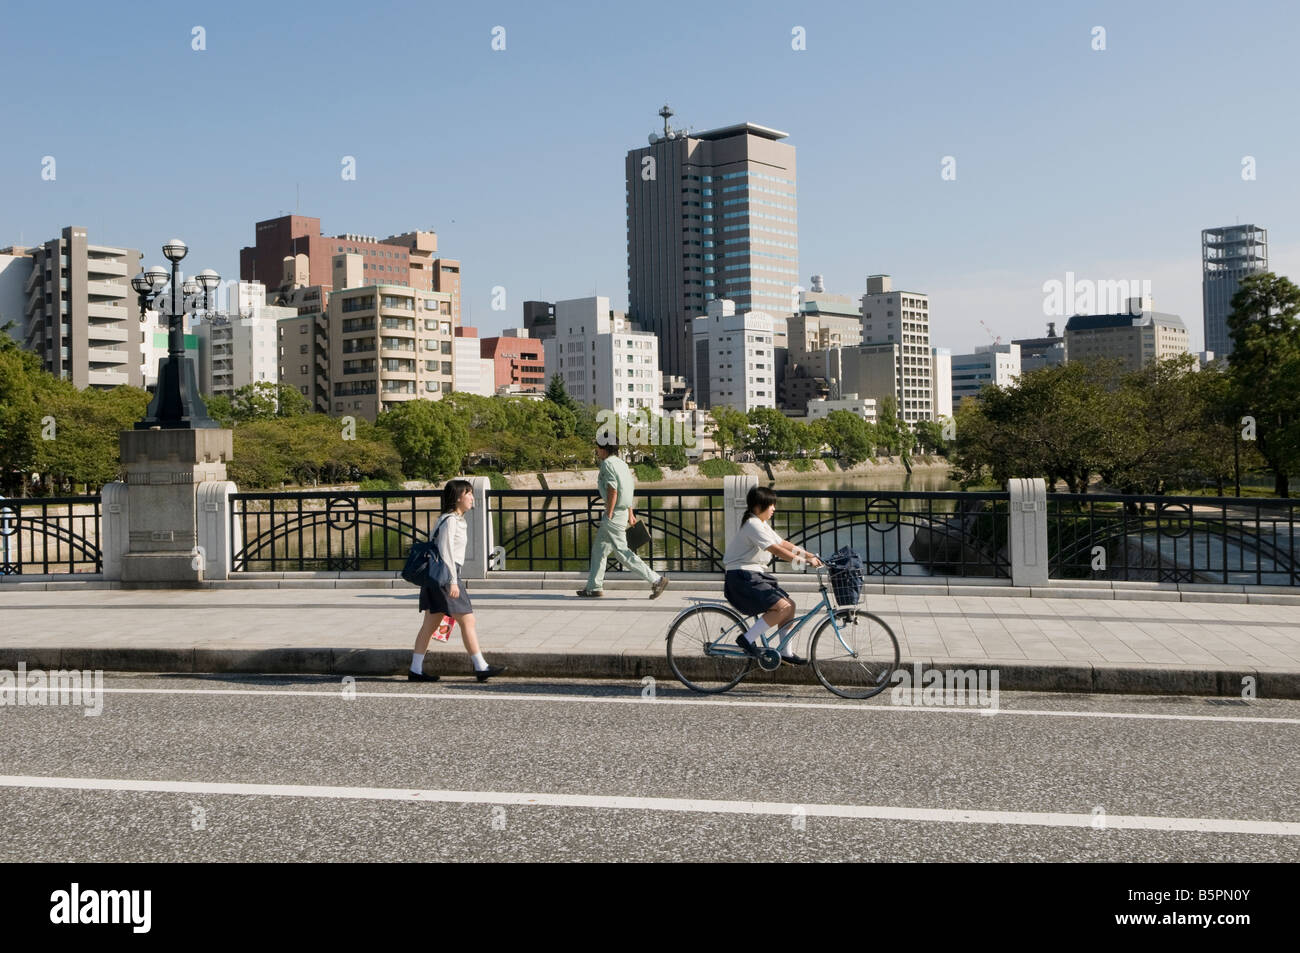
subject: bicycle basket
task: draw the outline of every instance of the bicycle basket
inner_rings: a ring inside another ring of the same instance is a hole
[[[839,606],[856,606],[860,600],[864,576],[861,570],[862,561],[860,556],[852,549],[845,547],[835,553],[826,563],[828,569],[835,602]]]

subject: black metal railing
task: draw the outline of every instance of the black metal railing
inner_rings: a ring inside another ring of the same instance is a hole
[[[1300,542],[1295,538],[1300,525],[1300,500],[1222,497],[1140,496],[1105,494],[1048,494],[1049,573],[1052,577],[1164,582],[1300,586]]]
[[[772,525],[779,535],[815,553],[827,555],[846,545],[862,555],[864,573],[885,576],[920,575],[1010,578],[1010,562],[1007,549],[1009,495],[1006,491],[970,492],[776,490],[778,499]]]
[[[265,571],[400,571],[412,544],[428,538],[439,517],[441,490],[393,491],[359,491],[231,493],[232,572]]]
[[[72,573],[102,573],[102,552],[100,542],[101,496],[89,496],[46,498],[0,498],[0,575]]]
[[[571,489],[546,491],[494,491],[489,495],[494,541],[501,555],[492,564],[492,569],[587,571],[591,549],[604,507],[595,491]],[[637,490],[635,512],[650,530],[652,540],[649,550],[637,553],[647,564],[661,571],[720,571],[724,540],[724,517],[721,490]],[[617,560],[611,560],[610,566],[618,568]]]

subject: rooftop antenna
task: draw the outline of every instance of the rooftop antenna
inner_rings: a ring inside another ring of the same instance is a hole
[[[663,119],[664,125],[664,137],[667,138],[671,130],[668,121],[674,114],[666,102],[665,104],[658,113]]]

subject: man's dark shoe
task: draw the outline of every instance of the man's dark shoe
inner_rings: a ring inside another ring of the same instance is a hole
[[[651,594],[649,598],[652,600],[658,598],[669,584],[670,581],[667,575],[661,574],[659,581],[653,585]]]
[[[416,682],[438,682],[440,677],[436,674],[418,673],[408,670],[407,676],[409,681]]]
[[[595,591],[584,589],[576,590],[576,594],[581,597],[603,597],[603,590],[595,590]]]
[[[795,654],[787,655],[782,655],[782,662],[787,664],[799,666],[808,664],[808,660]]]
[[[763,650],[759,644],[750,642],[742,636],[737,636],[736,641],[739,646],[752,658],[756,660],[761,659]]]
[[[502,674],[507,670],[507,666],[501,665],[502,666],[490,665],[488,668],[474,673],[477,679],[481,683],[486,681],[491,677]]]

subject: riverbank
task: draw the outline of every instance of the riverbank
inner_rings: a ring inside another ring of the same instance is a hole
[[[823,460],[807,460],[808,470],[796,470],[788,460],[771,463],[771,476],[764,464],[740,463],[735,465],[742,474],[755,476],[761,484],[796,485],[807,483],[825,484],[829,482],[850,485],[860,482],[875,482],[885,478],[898,483],[907,478],[907,470],[899,458],[879,458],[879,462],[867,461],[846,469],[829,469]],[[508,474],[504,476],[512,489],[525,490],[591,488],[595,486],[597,469]],[[637,486],[671,488],[701,486],[721,487],[722,478],[704,476],[695,464],[679,469],[664,469],[662,481],[637,480]],[[912,459],[912,471],[915,478],[923,478],[927,484],[937,479],[946,482],[950,464],[943,457],[917,457]]]

